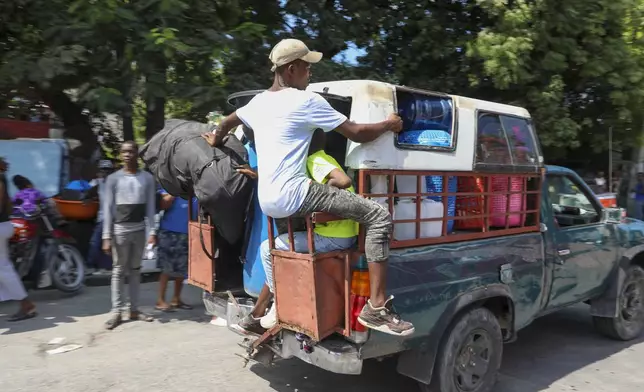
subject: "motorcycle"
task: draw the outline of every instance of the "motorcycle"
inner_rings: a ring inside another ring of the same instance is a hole
[[[21,201],[17,200],[15,204],[18,211],[10,217],[14,228],[14,236],[10,239],[9,246],[10,256],[19,275],[24,280],[33,280],[38,288],[54,287],[59,290],[66,293],[76,293],[82,288],[85,277],[85,262],[72,237],[59,227],[59,223],[55,225],[47,212],[49,208],[46,201],[39,204],[33,210],[27,211],[22,205]]]

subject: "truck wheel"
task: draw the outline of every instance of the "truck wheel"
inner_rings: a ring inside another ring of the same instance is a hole
[[[599,332],[611,338],[618,340],[627,341],[637,338],[642,332],[644,328],[644,269],[637,266],[631,266],[628,271],[628,274],[624,282],[619,298],[619,303],[618,316],[615,318],[593,317],[594,325]]]
[[[438,353],[435,369],[430,386],[421,384],[422,392],[490,392],[494,387],[501,362],[503,347],[502,332],[496,317],[492,312],[485,308],[476,308],[462,315],[457,319]]]

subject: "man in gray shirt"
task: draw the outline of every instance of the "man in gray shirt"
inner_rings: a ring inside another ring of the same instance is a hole
[[[156,191],[155,180],[151,174],[138,169],[138,147],[134,141],[126,141],[121,145],[120,154],[124,167],[120,170],[107,177],[104,191],[102,248],[104,252],[113,256],[113,266],[111,286],[112,294],[112,315],[106,324],[106,328],[112,330],[122,322],[122,317],[124,282],[124,268],[128,269],[129,274],[130,320],[153,321],[152,317],[143,313],[138,310],[138,304],[140,284],[141,262],[146,242],[146,219],[150,232],[147,244],[156,244],[155,223],[156,201]]]

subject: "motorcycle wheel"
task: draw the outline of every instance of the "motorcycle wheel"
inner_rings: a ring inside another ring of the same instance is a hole
[[[53,286],[60,291],[67,293],[74,293],[79,291],[83,286],[85,275],[85,261],[79,250],[73,244],[65,243],[59,243],[56,255],[50,263],[49,270]]]

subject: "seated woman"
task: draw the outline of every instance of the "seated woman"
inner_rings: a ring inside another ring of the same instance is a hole
[[[318,128],[314,134],[309,149],[309,155],[307,161],[307,170],[308,176],[317,182],[353,192],[352,182],[335,159],[324,152],[324,148],[326,141],[326,134]],[[272,265],[270,251],[269,241],[265,240],[262,244],[260,249],[263,265],[266,275],[266,282],[262,290],[252,313],[240,322],[239,327],[250,332],[261,333],[266,329],[272,328],[276,323],[276,310],[274,304],[266,316],[264,316],[268,307],[273,289]],[[315,225],[315,250],[321,253],[350,248],[355,245],[359,229],[357,222],[350,220],[343,220]],[[294,248],[296,252],[304,253],[308,251],[307,232],[294,232]],[[289,250],[288,233],[278,236],[275,240],[275,248],[281,250]]]

